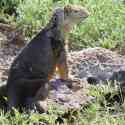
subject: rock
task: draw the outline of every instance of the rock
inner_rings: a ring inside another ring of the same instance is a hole
[[[25,45],[25,41],[24,37],[23,32],[22,30],[13,25],[6,24],[0,23],[0,43],[2,47],[7,46],[9,46],[11,44],[15,45],[19,48],[23,47]]]
[[[67,109],[69,108],[70,109],[74,108],[76,109],[80,108],[82,104],[83,104],[87,101],[87,97],[85,93],[86,93],[85,90],[86,87],[88,87],[84,84],[86,83],[81,82],[81,87],[77,87],[79,86],[77,84],[73,84],[73,88],[68,88],[68,87],[65,82],[61,82],[60,80],[60,84],[58,79],[50,82],[52,83],[50,84],[54,84],[51,86],[53,87],[51,91],[50,92],[48,100],[50,102],[55,102],[62,105]]]
[[[81,79],[86,80],[91,84],[96,84],[104,82],[108,80],[112,79],[120,81],[125,81],[124,77],[125,65],[125,60],[124,56],[121,55],[111,51],[107,49],[101,48],[87,48],[89,49],[84,49],[78,52],[71,52],[70,55],[71,60],[68,62],[72,64],[73,65],[69,65],[70,69],[70,74],[75,76],[77,78]],[[116,73],[119,74],[120,79],[116,78],[117,77]]]
[[[119,70],[121,71],[113,72],[113,73],[109,80],[112,80],[110,81],[115,82],[115,80],[121,83],[122,84],[124,84],[125,82],[125,71],[123,70]]]

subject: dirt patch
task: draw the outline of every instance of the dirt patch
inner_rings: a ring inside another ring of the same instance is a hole
[[[68,59],[70,74],[72,76],[76,79],[72,83],[73,86],[71,88],[67,87],[65,82],[61,82],[59,79],[55,79],[51,81],[50,80],[52,88],[49,95],[48,102],[48,103],[53,102],[57,103],[64,106],[66,108],[79,108],[82,106],[81,105],[85,104],[93,98],[86,95],[86,91],[88,87],[88,83],[87,82],[88,78],[95,78],[98,82],[107,80],[111,78],[114,72],[125,71],[125,60],[124,56],[122,56],[116,53],[106,49],[102,48],[87,48],[89,49],[84,49],[80,51],[70,52],[68,56]],[[14,44],[10,42],[6,42],[9,44],[0,48],[0,82],[6,82],[9,68],[13,60],[22,48],[22,47],[17,46],[16,42],[15,44]],[[7,41],[9,40],[6,34],[3,34],[0,29],[0,39],[1,43],[3,43],[3,41]]]

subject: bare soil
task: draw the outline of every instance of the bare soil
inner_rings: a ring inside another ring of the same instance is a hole
[[[121,70],[125,71],[125,57],[109,50],[102,48],[87,48],[89,49],[84,49],[80,51],[76,51],[68,53],[68,60],[70,72],[70,75],[74,77],[74,81],[71,83],[73,84],[72,88],[68,88],[65,83],[66,82],[62,82],[58,79],[54,79],[51,81],[52,88],[49,95],[47,102],[50,103],[52,102],[57,103],[65,107],[66,108],[80,108],[82,104],[83,105],[85,104],[93,98],[87,96],[86,91],[88,89],[88,85],[87,80],[90,76],[95,78],[99,81],[104,81],[110,79],[113,73]],[[8,75],[9,68],[14,58],[18,55],[19,51],[23,48],[24,44],[24,43],[19,43],[20,40],[20,42],[22,42],[22,38],[16,43],[17,42],[10,42],[10,38],[7,36],[11,34],[11,32],[4,29],[4,33],[1,27],[0,28],[0,43],[2,43],[0,48],[0,80],[1,84],[6,82]],[[16,38],[19,35],[15,35]],[[13,39],[15,39],[14,36]],[[5,43],[7,44],[3,44],[3,43]]]

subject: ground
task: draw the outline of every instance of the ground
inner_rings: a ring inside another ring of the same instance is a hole
[[[70,73],[76,80],[73,82],[73,86],[72,88],[68,88],[65,84],[66,83],[62,82],[58,79],[54,79],[50,81],[52,89],[51,89],[48,100],[47,99],[48,104],[55,103],[57,103],[61,105],[66,109],[75,109],[73,108],[80,109],[82,105],[87,105],[85,104],[89,102],[94,99],[93,98],[92,96],[87,96],[87,92],[88,86],[89,88],[88,82],[92,82],[94,81],[89,81],[88,78],[95,78],[95,84],[97,84],[105,81],[110,79],[112,76],[114,72],[116,72],[121,71],[119,70],[125,71],[125,61],[124,56],[118,54],[107,49],[101,48],[90,48],[86,49],[82,49],[84,50],[70,52],[68,55],[68,62]],[[0,39],[6,41],[7,45],[3,45],[0,49],[0,76],[1,83],[6,83],[7,78],[7,74],[12,61],[22,48],[20,47],[15,43],[7,42],[9,41],[7,35],[0,33],[4,36]]]

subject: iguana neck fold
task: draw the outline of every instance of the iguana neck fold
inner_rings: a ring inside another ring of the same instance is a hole
[[[63,29],[64,25],[63,27],[64,21],[64,9],[62,8],[58,8],[60,9],[56,9],[54,13],[47,26],[46,27],[47,31],[48,29],[48,35],[51,37],[53,37],[57,40],[64,41],[66,34],[64,32],[64,27]]]

